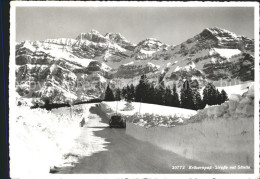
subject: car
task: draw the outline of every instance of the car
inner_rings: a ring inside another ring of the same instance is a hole
[[[109,127],[111,128],[115,127],[122,128],[126,128],[126,123],[125,119],[124,119],[119,115],[112,115],[110,120],[109,123]]]

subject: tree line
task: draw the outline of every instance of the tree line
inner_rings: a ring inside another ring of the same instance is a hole
[[[223,90],[220,92],[212,83],[208,83],[205,87],[203,91],[203,98],[199,92],[199,85],[191,85],[190,81],[186,80],[183,84],[179,95],[175,84],[172,89],[165,86],[163,81],[159,79],[159,85],[155,85],[149,82],[145,74],[141,76],[138,84],[135,86],[132,84],[122,88],[122,89],[117,88],[113,91],[108,84],[107,88],[106,88],[104,101],[118,101],[122,99],[131,102],[131,101],[147,103],[154,104],[191,109],[195,110],[202,109],[207,105],[218,105],[223,103],[228,100],[227,93]]]

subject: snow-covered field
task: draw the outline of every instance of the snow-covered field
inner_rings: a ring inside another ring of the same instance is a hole
[[[122,115],[126,118],[127,122],[131,122],[137,125],[146,127],[147,128],[157,126],[172,127],[176,125],[184,123],[189,118],[197,113],[197,111],[180,108],[172,107],[165,106],[152,104],[133,102],[129,103],[124,101],[120,101],[118,102],[102,102],[101,104],[101,108],[103,112],[105,112],[108,117],[109,117],[115,113],[121,114]]]
[[[86,122],[87,124],[90,117],[89,112],[90,104],[85,105],[81,105],[73,106],[71,110],[67,107],[55,109],[48,111],[44,109],[31,109],[27,106],[24,105],[16,107],[16,118],[9,121],[10,130],[9,138],[10,148],[10,174],[12,178],[47,178],[51,168],[56,167],[61,167],[73,165],[82,156],[87,156],[99,151],[105,150],[101,143],[106,143],[101,138],[94,136],[93,131],[101,129],[93,129],[85,130],[87,129],[78,125],[84,116]],[[96,124],[90,124],[94,126]]]

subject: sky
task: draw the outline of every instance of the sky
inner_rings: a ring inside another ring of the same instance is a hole
[[[217,27],[225,29],[235,33],[238,35],[243,35],[250,38],[254,38],[254,9],[250,7],[164,7],[16,7],[16,41],[19,42],[26,40],[42,40],[54,38],[76,38],[81,32],[88,32],[94,29],[104,35],[109,32],[114,32],[119,33],[132,43],[137,43],[147,38],[155,38],[169,45],[176,45],[183,42],[192,37],[200,33],[203,29],[211,27]]]

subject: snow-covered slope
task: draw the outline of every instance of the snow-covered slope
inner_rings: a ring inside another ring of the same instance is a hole
[[[10,165],[12,178],[35,178],[42,177],[48,174],[50,170],[50,167],[57,166],[65,166],[77,161],[77,156],[82,155],[85,149],[81,146],[79,146],[75,140],[80,134],[79,123],[82,117],[73,112],[73,118],[70,118],[69,113],[69,109],[64,108],[62,112],[58,114],[41,109],[31,109],[27,106],[22,105],[16,108],[17,115],[15,119],[10,121],[10,136],[9,140],[10,146]]]
[[[15,118],[9,121],[10,129],[9,137],[10,151],[10,172],[11,178],[25,178],[27,179],[40,178],[44,179],[51,178],[50,168],[53,169],[62,167],[73,166],[83,157],[90,156],[95,153],[107,150],[104,144],[109,143],[104,139],[94,135],[94,131],[102,130],[97,128],[89,128],[80,125],[80,123],[84,117],[85,125],[94,126],[101,126],[105,124],[100,121],[102,120],[94,117],[97,117],[88,111],[95,105],[93,104],[85,104],[68,107],[64,107],[48,111],[44,109],[30,109],[29,106],[22,104],[21,106],[17,106],[16,109]]]
[[[224,29],[216,28],[207,28],[197,35],[176,46],[166,44],[156,39],[148,38],[137,44],[132,43],[119,33],[108,33],[104,35],[95,30],[85,33],[81,33],[74,39],[68,39],[64,38],[56,39],[49,39],[42,41],[27,41],[16,44],[16,79],[17,83],[16,87],[19,94],[30,98],[36,98],[43,101],[47,98],[54,102],[58,102],[81,101],[89,99],[102,97],[107,82],[121,86],[121,87],[129,83],[137,83],[141,74],[145,73],[151,82],[157,83],[159,77],[162,77],[166,85],[174,81],[180,86],[185,79],[193,80],[197,80],[201,87],[208,81],[221,81],[230,82],[235,79],[236,83],[250,81],[254,80],[254,41],[245,37],[237,35]],[[28,82],[37,84],[33,88],[28,85]],[[82,81],[86,81],[85,85],[82,85]]]

